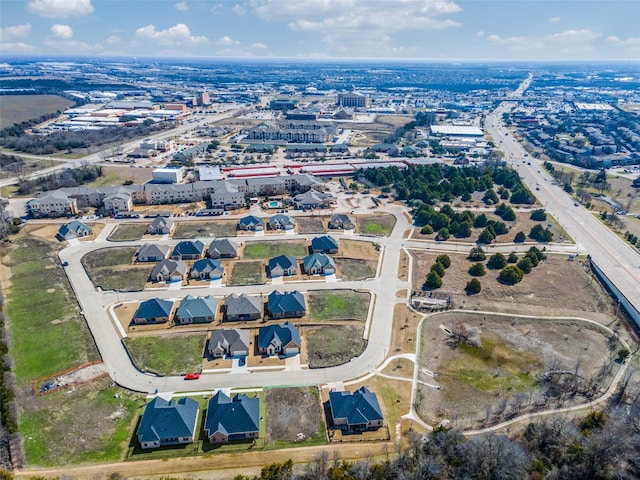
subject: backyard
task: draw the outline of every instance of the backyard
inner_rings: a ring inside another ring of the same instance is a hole
[[[308,291],[308,297],[309,315],[311,321],[344,320],[357,320],[364,321],[367,317],[371,297],[368,292],[359,292],[352,290],[324,290],[322,291]]]
[[[307,353],[308,363],[310,368],[324,368],[343,364],[360,355],[364,350],[366,346],[366,342],[363,338],[363,325],[329,325],[305,328],[305,335],[307,347]]]
[[[112,290],[119,291],[138,291],[143,290],[146,282],[153,268],[153,265],[142,266],[130,265],[137,248],[135,247],[114,247],[94,251],[89,253],[82,258],[82,263],[94,286],[99,287],[103,290],[108,291]]]
[[[245,262],[239,261],[233,263],[230,276],[228,282],[229,285],[245,285],[260,284],[264,283],[263,273],[265,269],[263,263],[259,261],[249,261]]]
[[[177,222],[173,235],[173,238],[178,239],[191,239],[201,237],[233,237],[237,235],[237,222],[233,221],[204,221],[200,222],[190,221],[188,222]]]
[[[264,241],[246,242],[244,248],[243,259],[254,260],[264,260],[283,255],[290,255],[299,258],[306,256],[309,252],[307,244],[304,241],[296,240],[290,241]]]
[[[145,233],[148,227],[148,223],[121,223],[116,226],[107,239],[114,242],[129,241],[133,241],[140,240]]]
[[[183,334],[173,333],[164,335],[150,336],[130,336],[125,339],[124,343],[136,367],[142,371],[155,373],[161,375],[178,375],[201,370],[207,334]]]

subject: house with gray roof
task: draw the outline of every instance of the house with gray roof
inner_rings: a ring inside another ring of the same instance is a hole
[[[345,214],[333,214],[330,219],[328,225],[330,229],[339,229],[350,230],[355,228],[355,224],[352,218]]]
[[[309,275],[330,275],[335,274],[336,268],[334,260],[326,254],[320,253],[313,253],[303,258],[303,264],[304,272]]]
[[[213,280],[222,279],[224,272],[224,268],[219,260],[208,258],[197,260],[193,265],[189,276],[193,279],[204,280]]]
[[[338,243],[334,238],[328,235],[321,236],[315,237],[311,240],[311,251],[314,253],[333,254],[337,253],[339,248]]]
[[[312,190],[308,190],[308,191],[295,196],[293,200],[297,209],[310,209],[322,207],[326,207],[336,200],[332,195]]]
[[[72,222],[64,224],[59,228],[56,238],[60,241],[70,240],[72,239],[81,238],[92,234],[92,229],[84,223],[77,220],[70,221]]]
[[[140,247],[136,255],[138,262],[158,262],[166,258],[170,250],[170,246],[164,245],[146,243]]]
[[[171,258],[175,260],[196,260],[202,258],[205,248],[204,243],[199,240],[186,240],[178,242],[174,248],[171,254]]]
[[[364,386],[352,393],[345,391],[333,391],[329,393],[329,411],[331,416],[330,423],[334,426],[346,431],[358,432],[370,429],[377,429],[383,425],[383,415],[376,395]]]
[[[142,302],[134,314],[132,321],[136,324],[155,324],[168,322],[173,308],[173,302],[169,300],[154,298]]]
[[[291,318],[298,318],[304,316],[306,312],[306,306],[304,297],[299,291],[285,292],[283,293],[275,290],[267,296],[267,310],[268,314],[271,319]]]
[[[159,234],[157,235],[170,234],[173,230],[175,225],[173,219],[170,217],[157,216],[149,225],[147,229],[146,233],[151,234]]]
[[[298,330],[290,321],[283,324],[277,324],[260,327],[257,339],[259,353],[267,356],[280,355],[294,355],[300,353],[301,343],[301,338]]]
[[[225,258],[235,258],[237,255],[237,244],[231,240],[224,238],[226,239],[214,239],[210,244],[208,248],[207,255],[210,258],[216,259]]]
[[[280,255],[269,260],[268,264],[268,268],[271,278],[275,278],[285,276],[297,275],[298,271],[298,263],[296,258],[292,256],[288,255]]]
[[[195,400],[185,397],[177,401],[173,400],[167,400],[157,395],[146,406],[137,431],[138,440],[143,449],[157,448],[163,446],[193,443],[197,425],[199,412],[199,405]]]
[[[262,298],[258,296],[251,296],[243,294],[238,295],[233,293],[225,297],[223,309],[225,321],[245,321],[256,320],[262,317]]]
[[[235,440],[259,438],[260,412],[260,400],[258,396],[250,397],[241,393],[236,394],[232,399],[219,389],[216,394],[209,400],[204,425],[205,433],[211,444],[220,444]]]
[[[217,312],[218,302],[214,297],[209,295],[202,297],[194,297],[188,294],[181,301],[175,315],[175,322],[179,325],[184,325],[196,323],[209,323],[214,321]]]
[[[287,215],[281,214],[277,214],[269,218],[269,230],[292,230],[295,226],[295,219]]]
[[[235,329],[225,329],[223,330],[213,330],[207,344],[207,353],[212,358],[221,358],[225,356],[232,357],[246,357],[249,353],[251,343],[249,330]]]
[[[261,219],[252,215],[248,215],[240,219],[238,225],[238,230],[251,231],[260,231],[264,230],[264,221]]]
[[[156,282],[173,282],[182,281],[187,271],[187,264],[180,260],[163,259],[157,264],[152,271],[150,277],[151,281]]]

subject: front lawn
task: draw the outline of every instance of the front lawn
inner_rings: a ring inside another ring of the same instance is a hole
[[[123,341],[136,367],[143,371],[151,372],[162,375],[176,375],[188,372],[201,370],[207,334],[174,334],[173,335],[128,337]]]
[[[282,255],[290,255],[299,258],[303,257],[309,254],[309,250],[307,244],[303,241],[293,241],[266,241],[246,242],[243,255],[243,259],[268,259]]]
[[[310,320],[315,321],[338,320],[359,320],[364,321],[367,317],[370,300],[370,294],[365,292],[358,292],[351,290],[325,290],[323,291],[312,291],[308,292],[308,299]]]

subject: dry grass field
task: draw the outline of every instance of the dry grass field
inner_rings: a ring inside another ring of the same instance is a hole
[[[4,95],[0,102],[0,129],[3,129],[14,124],[37,118],[45,114],[54,113],[59,110],[65,110],[74,104],[73,102],[57,95]]]

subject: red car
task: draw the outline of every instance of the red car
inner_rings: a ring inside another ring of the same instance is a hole
[[[189,373],[185,375],[184,379],[187,380],[196,380],[200,378],[200,373]]]

